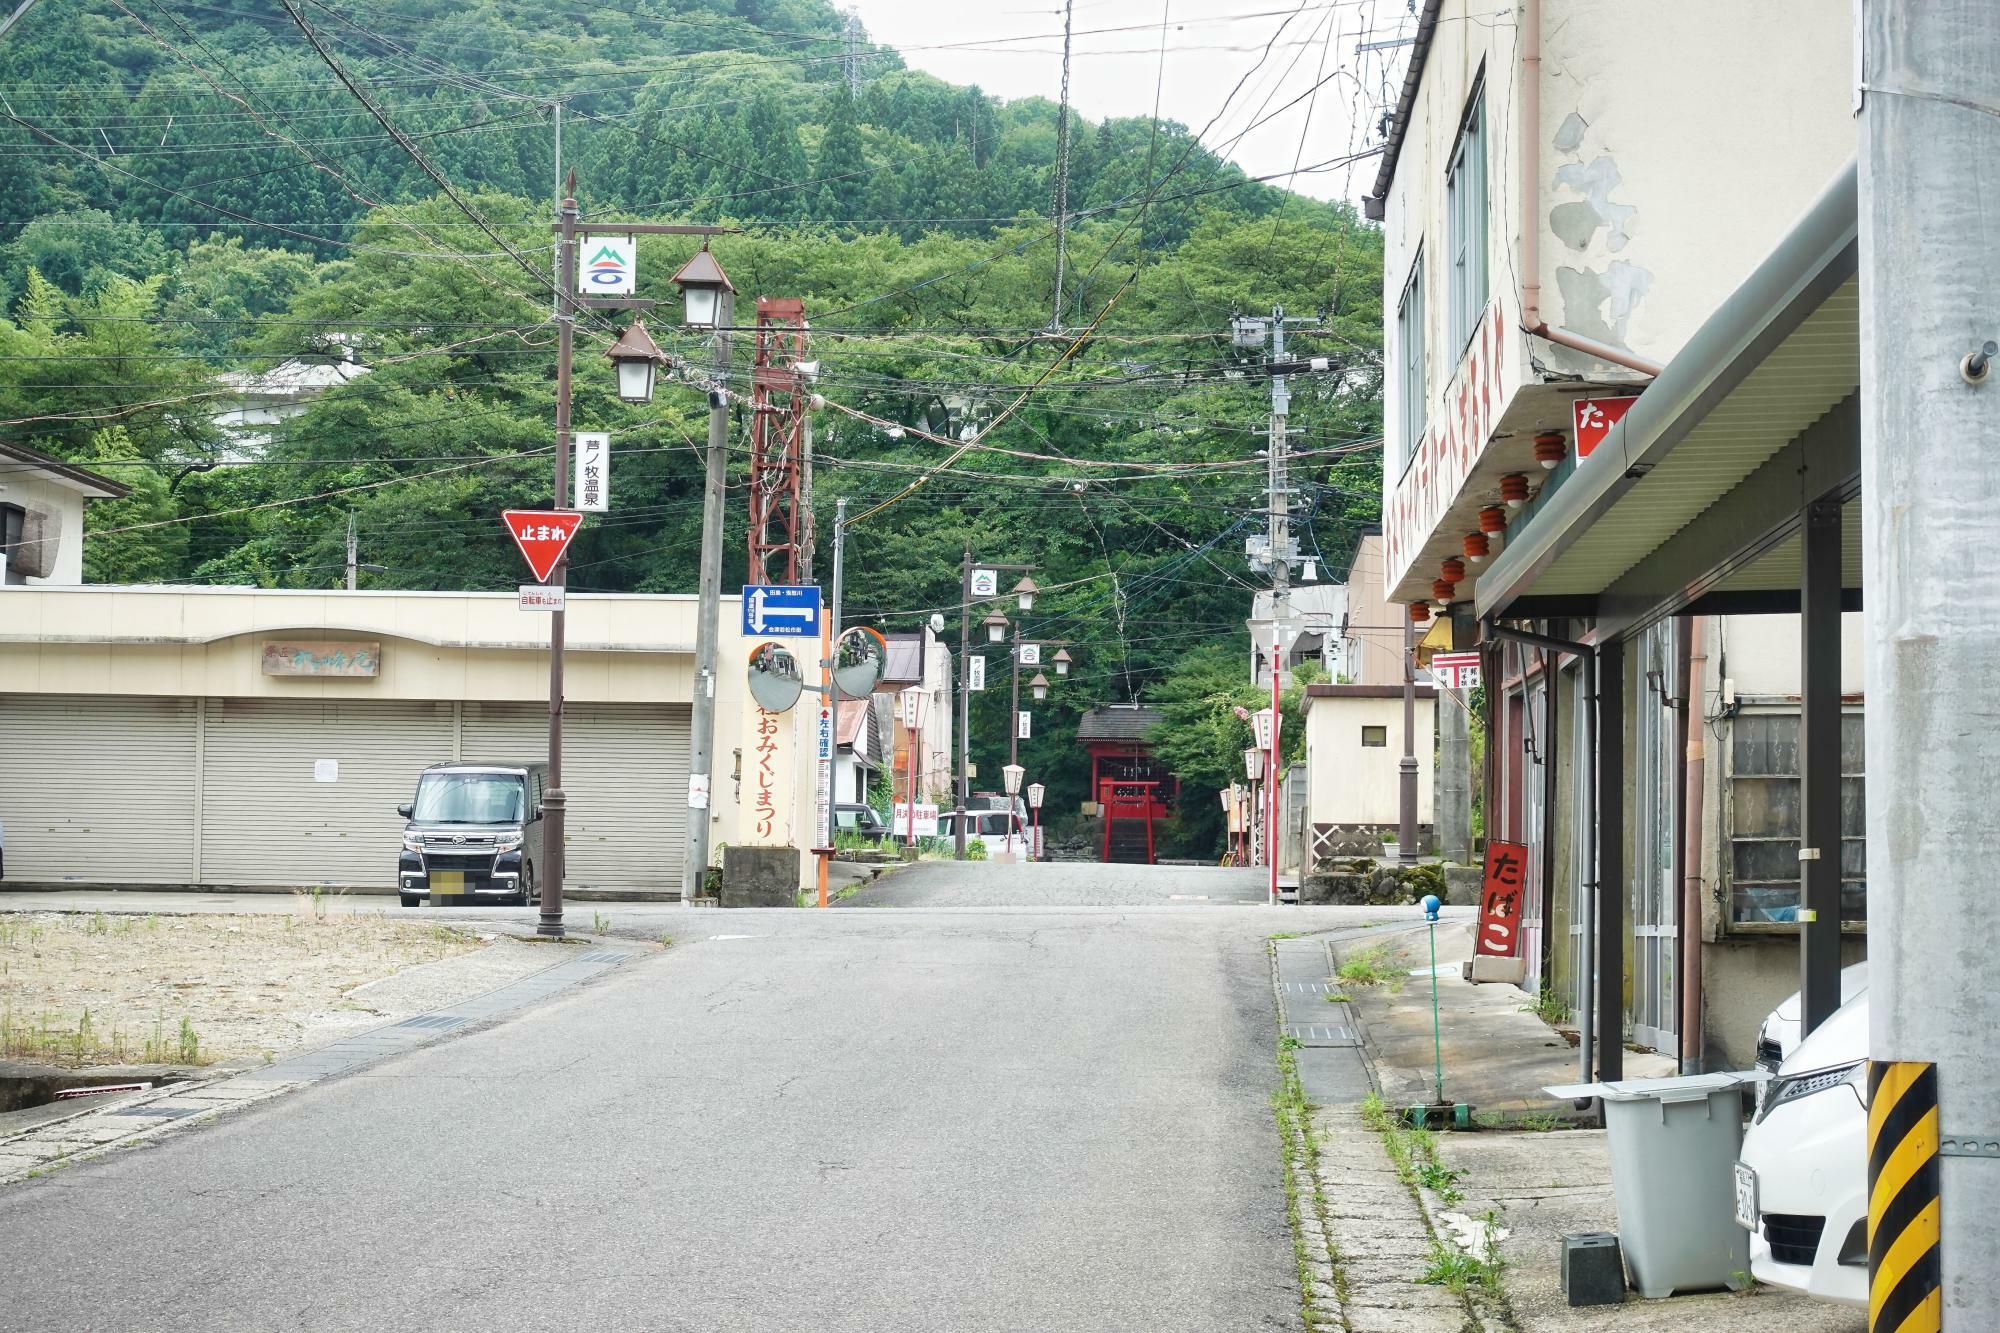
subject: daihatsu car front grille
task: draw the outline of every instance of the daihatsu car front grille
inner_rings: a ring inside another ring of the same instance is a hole
[[[1762,1219],[1765,1237],[1770,1245],[1773,1259],[1779,1263],[1811,1267],[1815,1261],[1825,1223],[1825,1216],[1764,1213]]]

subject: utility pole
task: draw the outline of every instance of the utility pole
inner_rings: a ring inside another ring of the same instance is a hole
[[[2000,505],[1992,445],[2000,432],[1999,270],[1992,261],[2000,236],[1983,165],[2000,158],[2000,118],[1992,115],[1993,89],[2000,86],[2000,9],[1987,0],[1863,0],[1860,6],[1859,239],[1862,554],[1869,643],[1867,660],[1869,1003],[1869,1260],[1873,1329],[2000,1328],[2000,1283],[1992,1278],[1992,1238],[2000,1224],[2000,1164],[1990,1156],[2000,1072],[1991,1048],[2000,1008],[1990,969],[2000,929],[1980,867],[2000,861],[2000,823],[1993,818],[1992,782],[2000,738],[1989,681],[2000,652],[2000,593],[1993,577],[1991,516]]]
[[[719,609],[724,542],[729,401],[726,385],[731,359],[734,292],[725,280],[717,289],[714,331],[711,342],[713,382],[708,391],[709,412],[698,593],[699,597],[690,739],[691,794],[696,786],[703,794],[701,807],[689,809],[682,879],[682,902],[689,905],[704,895],[710,851],[710,779],[714,744],[716,679],[719,644]]]
[[[840,692],[836,672],[843,590],[845,533],[847,499],[837,498],[835,515],[830,600],[823,622],[823,696],[829,722],[828,753],[821,763],[818,786],[820,855],[817,870],[818,907],[828,906],[828,875],[837,821],[835,810],[839,798],[836,776],[837,770]]]
[[[1398,862],[1405,865],[1415,864],[1419,858],[1417,848],[1419,773],[1414,742],[1415,698],[1415,644],[1414,623],[1405,617],[1403,633],[1403,753],[1399,763],[1399,813]]]
[[[970,621],[972,562],[971,553],[968,547],[963,550],[961,565],[961,581],[957,750],[956,815],[954,823],[956,860],[965,861],[967,849],[966,820],[969,801],[969,764]]]
[[[353,591],[357,590],[358,560],[358,536],[356,511],[351,508],[347,517],[346,538],[346,590]]]
[[[1314,317],[1287,317],[1279,304],[1269,316],[1236,316],[1231,323],[1233,345],[1238,348],[1263,350],[1269,341],[1270,407],[1267,460],[1267,529],[1260,552],[1252,538],[1251,563],[1268,565],[1272,579],[1272,617],[1276,644],[1271,666],[1282,687],[1285,633],[1290,616],[1289,595],[1292,567],[1298,558],[1290,533],[1287,424],[1289,412],[1288,372],[1330,369],[1324,357],[1296,362],[1286,360],[1286,325],[1317,326],[1321,321]]]

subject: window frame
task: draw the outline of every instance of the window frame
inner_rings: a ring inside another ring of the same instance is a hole
[[[1428,424],[1428,404],[1426,368],[1427,349],[1425,323],[1427,294],[1424,279],[1425,247],[1420,243],[1413,259],[1398,303],[1396,319],[1398,359],[1398,383],[1402,422],[1401,439],[1397,442],[1401,453],[1395,471],[1400,476],[1413,463]]]
[[[1362,724],[1361,729],[1361,739],[1360,743],[1362,748],[1388,748],[1388,728],[1386,724]],[[1371,741],[1369,737],[1371,733],[1379,733],[1381,739]]]
[[[13,554],[26,540],[27,511],[23,505],[0,502],[0,565],[0,583],[9,586],[26,586],[28,575],[17,570]]]
[[[1738,883],[1736,855],[1739,843],[1800,843],[1800,838],[1740,833],[1738,782],[1801,784],[1802,774],[1738,772],[1735,724],[1745,717],[1788,717],[1798,722],[1803,712],[1798,698],[1744,696],[1740,700],[1721,748],[1724,765],[1721,842],[1716,863],[1726,879],[1720,902],[1720,918],[1723,932],[1748,935],[1796,935],[1799,922],[1738,919],[1736,900]],[[1863,869],[1858,879],[1842,874],[1843,897],[1850,886],[1858,885],[1864,907],[1863,918],[1842,918],[1842,934],[1865,935],[1867,890],[1865,818],[1866,785],[1866,755],[1863,751],[1860,771],[1841,770],[1843,790],[1851,780],[1859,785],[1864,825],[1860,833],[1841,832],[1842,850],[1852,843],[1862,849]],[[1842,709],[1843,732],[1849,719],[1865,719],[1865,704],[1844,703]],[[1760,880],[1754,883],[1769,884],[1777,882]]]
[[[1457,132],[1446,173],[1446,216],[1447,258],[1450,269],[1447,294],[1448,344],[1456,357],[1461,357],[1475,334],[1491,292],[1489,254],[1490,171],[1483,71],[1475,83]]]

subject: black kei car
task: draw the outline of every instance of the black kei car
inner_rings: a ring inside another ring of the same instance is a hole
[[[406,821],[398,872],[398,887],[403,907],[420,906],[427,897],[433,906],[484,901],[518,905],[539,903],[537,872],[543,846],[542,796],[547,786],[547,764],[531,761],[518,763],[445,763],[432,766],[421,773],[413,801],[396,807]]]
[[[864,804],[854,803],[842,803],[835,806],[835,827],[838,832],[858,834],[875,842],[887,842],[894,834],[876,810]]]

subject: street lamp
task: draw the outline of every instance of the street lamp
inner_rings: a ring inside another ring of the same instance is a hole
[[[723,323],[723,293],[733,294],[735,289],[710,251],[704,245],[674,276],[672,281],[681,288],[684,301],[684,325],[696,329],[715,329]]]
[[[996,610],[985,616],[981,622],[987,629],[990,643],[998,644],[1003,642],[1009,625],[1008,619],[1000,612]]]
[[[1058,677],[1068,675],[1072,659],[1065,649],[1059,648],[1055,654],[1053,660]]]
[[[1042,673],[1038,672],[1030,682],[1032,693],[1035,700],[1040,701],[1046,699],[1050,683]]]
[[[1006,849],[1007,856],[1011,860],[1013,853],[1013,839],[1016,820],[1016,808],[1015,803],[1020,791],[1025,768],[1017,763],[1009,763],[1002,768],[1004,790],[1008,798],[1008,831]]]
[[[615,368],[617,377],[617,392],[620,399],[631,403],[646,403],[652,401],[657,371],[664,366],[670,366],[671,362],[646,331],[643,321],[635,320],[605,353]]]
[[[1013,590],[1017,598],[1019,609],[1024,613],[1032,610],[1036,595],[1039,590],[1038,585],[1029,577],[1024,575],[1017,583]]]

